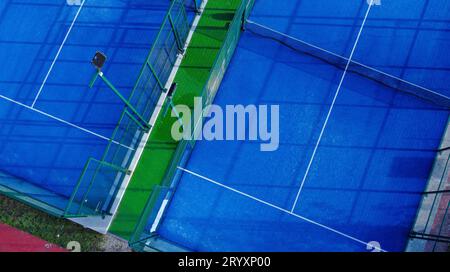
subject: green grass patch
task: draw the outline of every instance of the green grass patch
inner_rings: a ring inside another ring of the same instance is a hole
[[[76,241],[80,243],[82,251],[104,251],[104,236],[93,231],[87,229],[66,219],[54,217],[30,207],[27,206],[15,200],[0,195],[0,222],[16,228],[49,242],[60,246],[66,248],[68,242],[72,241]]]

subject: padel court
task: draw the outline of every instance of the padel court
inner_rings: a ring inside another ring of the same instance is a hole
[[[303,0],[282,1],[256,0],[227,71],[214,101],[218,106],[259,104],[280,106],[280,146],[275,152],[261,152],[256,141],[198,141],[187,157],[178,162],[174,179],[177,185],[170,197],[161,202],[164,207],[148,219],[145,231],[153,233],[143,247],[156,248],[158,244],[168,243],[187,250],[206,251],[404,251],[448,122],[449,112],[448,84],[450,59],[446,54],[450,46],[450,37],[448,33],[449,3],[445,1],[332,1]]]
[[[138,101],[149,101],[156,98],[140,94],[134,86],[140,74],[140,70],[152,47],[171,2],[167,0],[149,1],[116,1],[94,0],[72,1],[28,0],[24,1],[6,0],[0,2],[0,60],[2,67],[0,73],[0,134],[2,144],[0,148],[0,187],[2,192],[59,216],[82,216],[99,214],[109,210],[120,183],[120,176],[127,174],[127,167],[137,146],[140,128],[124,108],[124,104],[105,83],[98,80],[90,89],[89,84],[96,71],[90,62],[96,51],[103,52],[108,58],[102,72],[110,79],[123,96],[128,98],[148,121],[153,109]]]
[[[450,49],[450,3],[445,0],[357,0],[341,1],[319,0],[250,0],[234,1],[209,0],[189,48],[184,52],[194,15],[200,18],[199,0],[140,0],[118,1],[94,0],[3,0],[0,6],[0,192],[54,215],[68,218],[91,217],[115,219],[110,231],[127,239],[136,251],[404,251],[421,217],[419,212],[431,181],[438,179],[437,191],[446,191],[449,159],[439,180],[434,173],[443,166],[439,158],[449,156],[446,136],[450,105],[450,58],[447,53]],[[154,116],[165,96],[175,64],[185,53],[185,58],[174,80],[181,85],[175,100],[169,102],[190,105],[192,95],[202,94],[205,105],[279,105],[279,143],[275,152],[260,151],[261,140],[175,142],[168,138],[170,116]],[[444,222],[437,233],[448,236],[448,198],[442,197],[432,203],[443,207]],[[171,145],[163,152],[156,149],[154,139]],[[131,181],[127,193],[122,191],[124,180]],[[119,191],[125,196],[119,208]],[[150,134],[147,146],[140,141]],[[162,169],[146,169],[153,164]],[[148,155],[165,154],[163,158]]]

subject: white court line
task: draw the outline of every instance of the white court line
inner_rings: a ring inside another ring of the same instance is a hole
[[[278,31],[269,27],[265,26],[251,20],[247,20],[248,23],[253,24],[270,31],[278,34],[279,35],[298,42],[318,50],[339,58],[346,61],[352,61],[350,62],[357,65],[367,69],[383,75],[391,78],[406,84],[428,92],[441,97],[446,100],[450,100],[450,97],[447,96],[420,85],[406,80],[391,74],[384,72],[373,67],[369,66],[357,61],[355,61],[344,56],[340,55],[328,50],[312,44],[289,35]]]
[[[32,107],[7,97],[0,94],[0,98],[18,105],[45,116],[70,126],[80,130],[97,137],[108,141],[112,141],[113,143],[124,147],[131,150],[135,150],[134,149],[125,145],[119,143],[119,142],[111,140],[110,138],[104,136],[87,129],[74,124],[62,119]]]
[[[371,1],[365,15],[364,19],[360,28],[355,42],[343,73],[341,78],[336,92],[333,99],[325,120],[324,125],[323,125],[318,139],[315,146],[311,157],[301,183],[298,191],[293,205],[290,212],[293,212],[296,206],[302,190],[307,178],[313,162],[327,125],[332,112],[336,101],[339,94],[345,78],[352,59],[360,38],[366,22],[372,6],[374,0]]]
[[[72,30],[75,23],[78,18],[81,11],[86,1],[87,0],[83,0],[68,30],[60,46],[54,59],[53,60],[51,65],[45,77],[43,82],[40,87],[37,94],[34,99],[33,104],[32,102],[31,108],[34,108],[35,105],[47,81],[62,50]]]
[[[159,210],[158,211],[157,215],[153,223],[151,228],[150,233],[152,233],[156,231],[159,225],[159,223],[161,220],[165,210],[169,202],[169,200],[168,199],[164,199]]]
[[[273,208],[295,217],[312,224],[327,230],[344,237],[366,246],[370,246],[380,251],[387,252],[381,248],[375,246],[368,242],[366,242],[354,237],[332,228],[312,220],[280,207],[263,200],[228,186],[196,173],[186,169],[178,166],[177,168],[180,170],[199,178],[236,193]]]

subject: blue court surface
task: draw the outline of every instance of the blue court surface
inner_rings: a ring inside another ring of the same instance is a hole
[[[402,0],[373,0],[375,4],[379,1],[380,5],[374,5],[369,13],[359,45],[352,59],[431,90],[450,96],[450,88],[447,80],[450,76],[450,60],[447,53],[450,49],[450,38],[448,31],[450,24],[450,2],[446,0],[420,0],[416,1]],[[352,0],[340,1],[318,0],[293,0],[285,1],[257,0],[251,16],[251,20],[292,36],[296,38],[345,57],[349,57],[356,37],[364,18],[370,0]]]
[[[188,162],[179,171],[181,177],[175,194],[160,224],[158,232],[163,238],[196,251],[368,251],[368,243],[379,246],[386,251],[404,251],[408,237],[442,137],[449,117],[449,109],[407,93],[399,91],[371,79],[339,68],[314,57],[294,50],[271,39],[246,31],[242,35],[235,54],[214,103],[220,106],[242,104],[280,105],[280,148],[273,152],[260,152],[260,141],[198,141]],[[449,57],[445,54],[450,43],[450,35],[444,28],[449,26],[450,10],[445,1],[381,1],[381,6],[373,6],[353,56],[355,60],[390,73],[445,94],[449,90],[442,84],[448,77]],[[315,0],[283,1],[257,0],[250,19],[334,53],[350,57],[368,7],[366,1],[319,1]],[[405,8],[412,13],[404,13]]]
[[[103,71],[125,97],[129,96],[170,4],[168,0],[111,1],[105,0],[70,1],[62,0],[3,0],[0,4],[0,62],[2,66],[0,73],[0,169],[3,177],[0,184],[42,200],[59,208],[64,208],[65,201],[46,199],[48,191],[66,198],[70,196],[85,164],[89,157],[100,159],[124,109],[124,105],[105,84],[98,83],[91,89],[87,86],[95,70],[90,61],[96,51],[102,51],[109,57]]]

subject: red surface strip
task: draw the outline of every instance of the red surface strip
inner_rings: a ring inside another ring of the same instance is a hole
[[[6,225],[0,223],[0,252],[64,252],[68,250],[47,242],[41,239],[29,234],[19,230]]]

